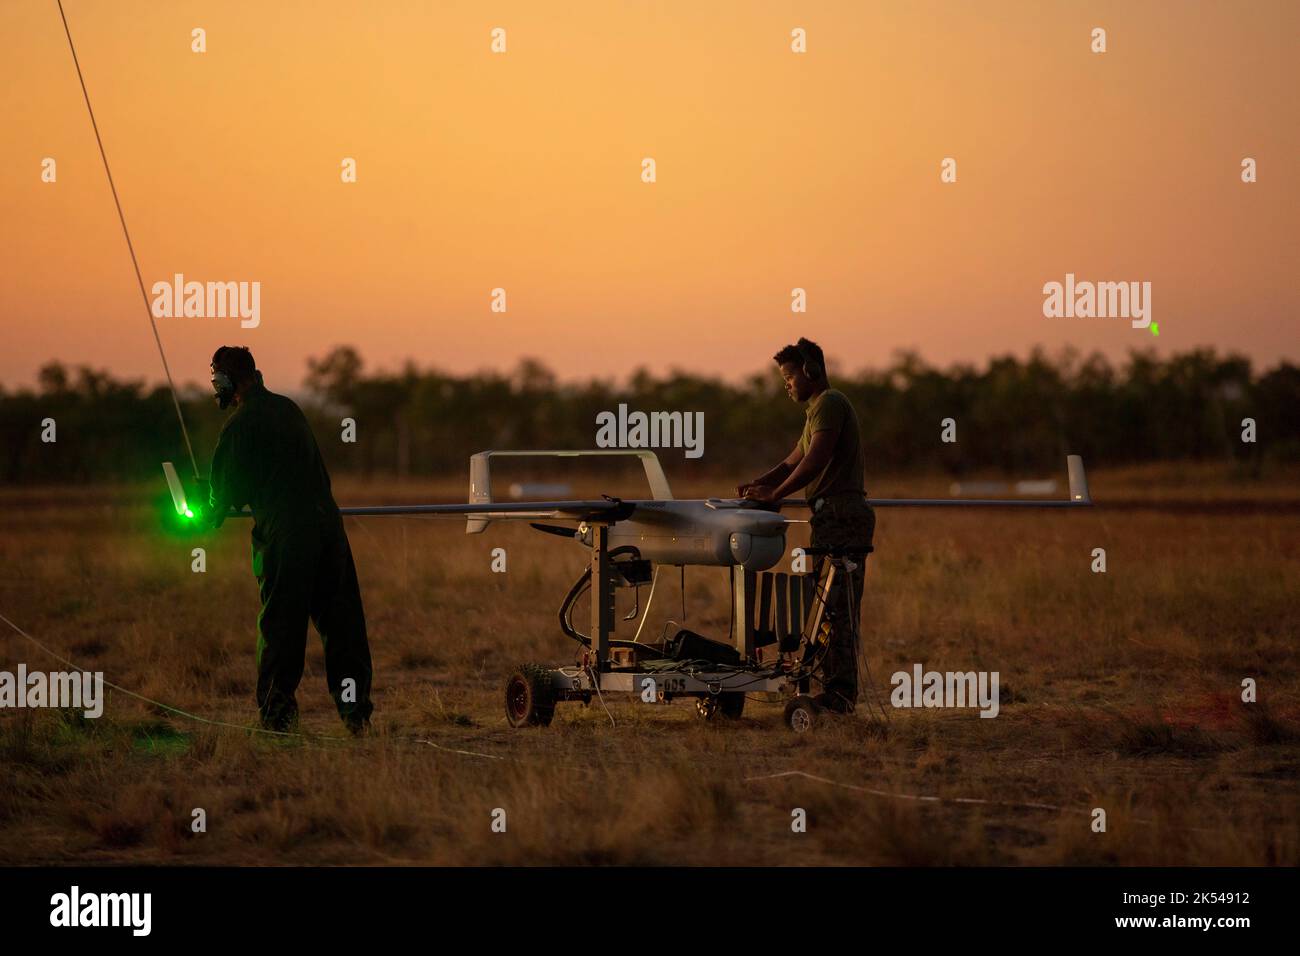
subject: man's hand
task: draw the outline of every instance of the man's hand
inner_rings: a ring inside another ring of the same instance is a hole
[[[780,500],[777,496],[778,487],[767,485],[751,485],[745,487],[742,497],[747,499],[756,501],[762,504],[775,504]]]
[[[752,492],[762,488],[774,489],[780,487],[782,483],[790,474],[803,457],[803,453],[797,444],[784,461],[751,481],[737,486],[737,496],[743,498],[750,498]]]
[[[188,503],[194,515],[197,527],[203,530],[214,530],[222,525],[225,515],[218,515],[211,502],[211,485],[209,479],[196,478],[194,497]]]

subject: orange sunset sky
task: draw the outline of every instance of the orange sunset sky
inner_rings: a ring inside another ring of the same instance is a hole
[[[158,324],[177,382],[204,381],[217,344],[249,344],[273,387],[297,386],[308,359],[338,344],[356,344],[370,367],[396,368],[406,359],[456,372],[512,368],[522,356],[538,357],[566,379],[678,368],[735,378],[766,367],[777,346],[806,333],[844,370],[882,366],[901,347],[940,365],[1069,344],[1120,358],[1133,346],[1166,354],[1202,345],[1243,352],[1264,368],[1297,356],[1297,219],[1300,212],[1300,2],[538,2],[215,2],[63,0],[146,284],[182,273],[187,279],[261,282],[261,326],[245,331],[235,318],[162,318]],[[3,222],[0,385],[25,385],[50,358],[158,381],[162,372],[54,0],[3,0],[0,4],[0,218]],[[1122,319],[1044,318],[1042,286],[1072,273],[1082,280],[1150,280],[1157,338]],[[807,289],[807,315],[790,313],[792,288]],[[340,182],[342,158],[357,159],[358,183]],[[957,159],[957,183],[940,183],[943,158]],[[1258,183],[1241,182],[1242,158],[1258,161]],[[1091,53],[1091,29],[1107,30],[1107,53]],[[793,28],[807,30],[807,54],[790,52]],[[489,311],[494,287],[506,289],[508,313]],[[492,28],[506,29],[507,53],[490,52]],[[207,53],[191,52],[192,28],[206,29]],[[641,182],[642,158],[657,161],[657,183]],[[41,182],[43,158],[57,160],[57,183]]]

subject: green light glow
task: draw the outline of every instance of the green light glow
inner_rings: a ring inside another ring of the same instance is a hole
[[[163,524],[163,529],[172,537],[190,538],[207,530],[205,518],[207,510],[197,501],[186,501],[183,496],[173,496],[163,499],[160,495],[158,515]]]

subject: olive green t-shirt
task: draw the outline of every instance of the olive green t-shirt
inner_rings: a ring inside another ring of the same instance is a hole
[[[826,466],[806,486],[805,495],[808,500],[827,495],[849,492],[864,492],[865,466],[858,418],[849,399],[840,391],[828,388],[807,403],[806,422],[797,447],[806,455],[814,433],[829,429],[834,435],[832,455]]]

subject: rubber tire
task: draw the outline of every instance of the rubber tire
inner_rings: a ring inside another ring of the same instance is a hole
[[[737,720],[743,715],[745,696],[743,692],[723,692],[719,694],[696,698],[696,713],[703,719],[707,721],[713,721],[720,716],[727,720]]]
[[[718,695],[719,713],[725,718],[731,720],[740,719],[743,714],[745,703],[745,694],[741,692],[724,692]]]
[[[556,702],[549,669],[543,666],[532,664],[524,664],[517,668],[508,679],[505,686],[505,702],[507,719],[511,726],[516,728],[530,726],[549,726],[552,721]]]
[[[787,703],[784,712],[784,719],[786,726],[794,732],[800,734],[808,733],[814,730],[820,708],[811,696],[802,694],[795,697]]]

